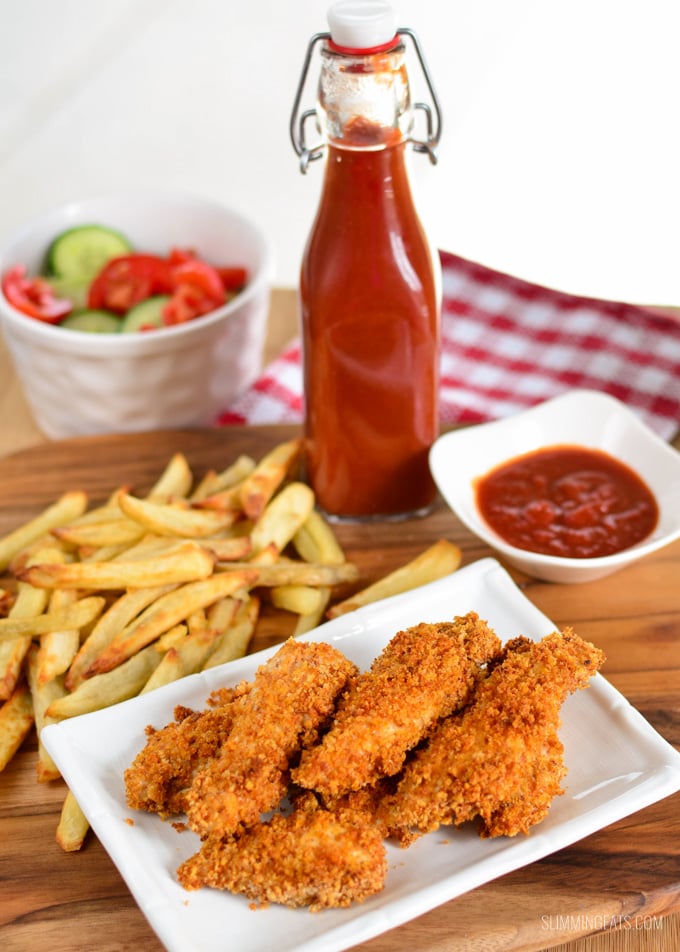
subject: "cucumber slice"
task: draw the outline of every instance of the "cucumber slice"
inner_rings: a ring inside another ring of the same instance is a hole
[[[73,313],[60,322],[59,326],[66,329],[97,333],[120,333],[122,320],[111,312],[102,310],[85,310]]]
[[[122,320],[121,331],[127,333],[159,328],[165,326],[162,315],[163,308],[171,299],[171,295],[155,295],[141,302],[129,310]]]
[[[133,250],[127,238],[118,231],[100,225],[87,224],[74,227],[63,232],[52,241],[47,254],[47,266],[49,273],[62,277],[91,278],[112,258],[128,254]]]

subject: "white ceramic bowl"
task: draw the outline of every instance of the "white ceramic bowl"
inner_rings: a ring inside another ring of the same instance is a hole
[[[0,273],[17,264],[25,264],[30,274],[39,272],[51,240],[63,230],[81,223],[97,223],[118,229],[126,235],[136,249],[166,255],[172,247],[190,248],[215,265],[243,265],[250,275],[246,288],[226,305],[205,316],[186,323],[146,333],[98,334],[63,329],[39,322],[15,310],[0,292],[0,323],[18,375],[37,423],[50,439],[100,433],[125,432],[210,425],[222,409],[253,382],[260,371],[273,272],[273,254],[269,242],[256,225],[231,209],[209,200],[181,193],[157,192],[128,192],[85,200],[60,207],[35,220],[6,241],[0,252]]]
[[[655,434],[632,412],[615,398],[596,391],[576,390],[506,419],[446,433],[431,448],[430,465],[433,476],[444,499],[468,529],[494,549],[502,559],[530,575],[550,581],[563,583],[584,582],[603,577],[680,538],[680,454]],[[545,555],[520,549],[506,543],[482,518],[475,501],[475,481],[493,468],[514,457],[543,447],[558,444],[572,444],[603,450],[629,466],[644,480],[655,496],[659,507],[659,521],[653,533],[637,545],[609,556],[581,559]]]

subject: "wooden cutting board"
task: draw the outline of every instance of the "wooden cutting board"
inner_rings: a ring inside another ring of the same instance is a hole
[[[535,864],[490,883],[360,947],[372,952],[409,950],[461,952],[472,949],[526,950],[552,947],[602,927],[608,932],[613,922],[649,924],[659,934],[665,927],[660,917],[680,907],[680,796],[671,797]],[[81,853],[63,854],[53,840],[65,788],[61,782],[41,786],[35,782],[35,737],[31,738],[0,777],[0,928],[5,946],[13,950],[48,949],[53,952],[142,948],[148,952],[162,949],[110,859],[92,834]],[[561,586],[542,583],[511,573],[527,596],[558,625],[568,625],[603,648],[608,658],[604,673],[670,743],[680,744],[680,604],[677,588],[680,571],[680,543],[613,577],[584,585]],[[142,492],[154,482],[172,453],[181,449],[199,477],[208,467],[223,468],[241,452],[258,457],[276,443],[298,432],[295,428],[268,426],[86,438],[42,445],[0,460],[0,536],[25,521],[67,489],[82,488],[91,493],[92,502],[104,500],[120,484]],[[336,531],[349,559],[359,565],[363,585],[401,565],[442,536],[462,546],[465,564],[491,554],[441,503],[427,518],[368,526],[342,525]],[[282,640],[289,632],[284,615],[269,615],[254,639],[253,651]],[[649,934],[640,929],[638,937],[627,932],[627,949],[648,948]],[[588,942],[588,948],[616,948]]]

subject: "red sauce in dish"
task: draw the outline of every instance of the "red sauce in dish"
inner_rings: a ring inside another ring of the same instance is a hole
[[[638,475],[626,465],[604,452],[583,447],[558,445],[529,453],[506,462],[478,479],[476,487],[478,509],[491,528],[508,543],[518,548],[555,556],[574,558],[592,558],[610,555],[635,545],[651,533],[658,522],[658,505],[652,492]]]

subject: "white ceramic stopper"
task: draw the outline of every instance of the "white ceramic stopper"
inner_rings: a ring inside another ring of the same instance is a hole
[[[381,0],[340,0],[328,10],[328,20],[332,42],[342,47],[361,50],[374,48],[390,42],[396,34],[396,21],[395,14],[390,4]]]

